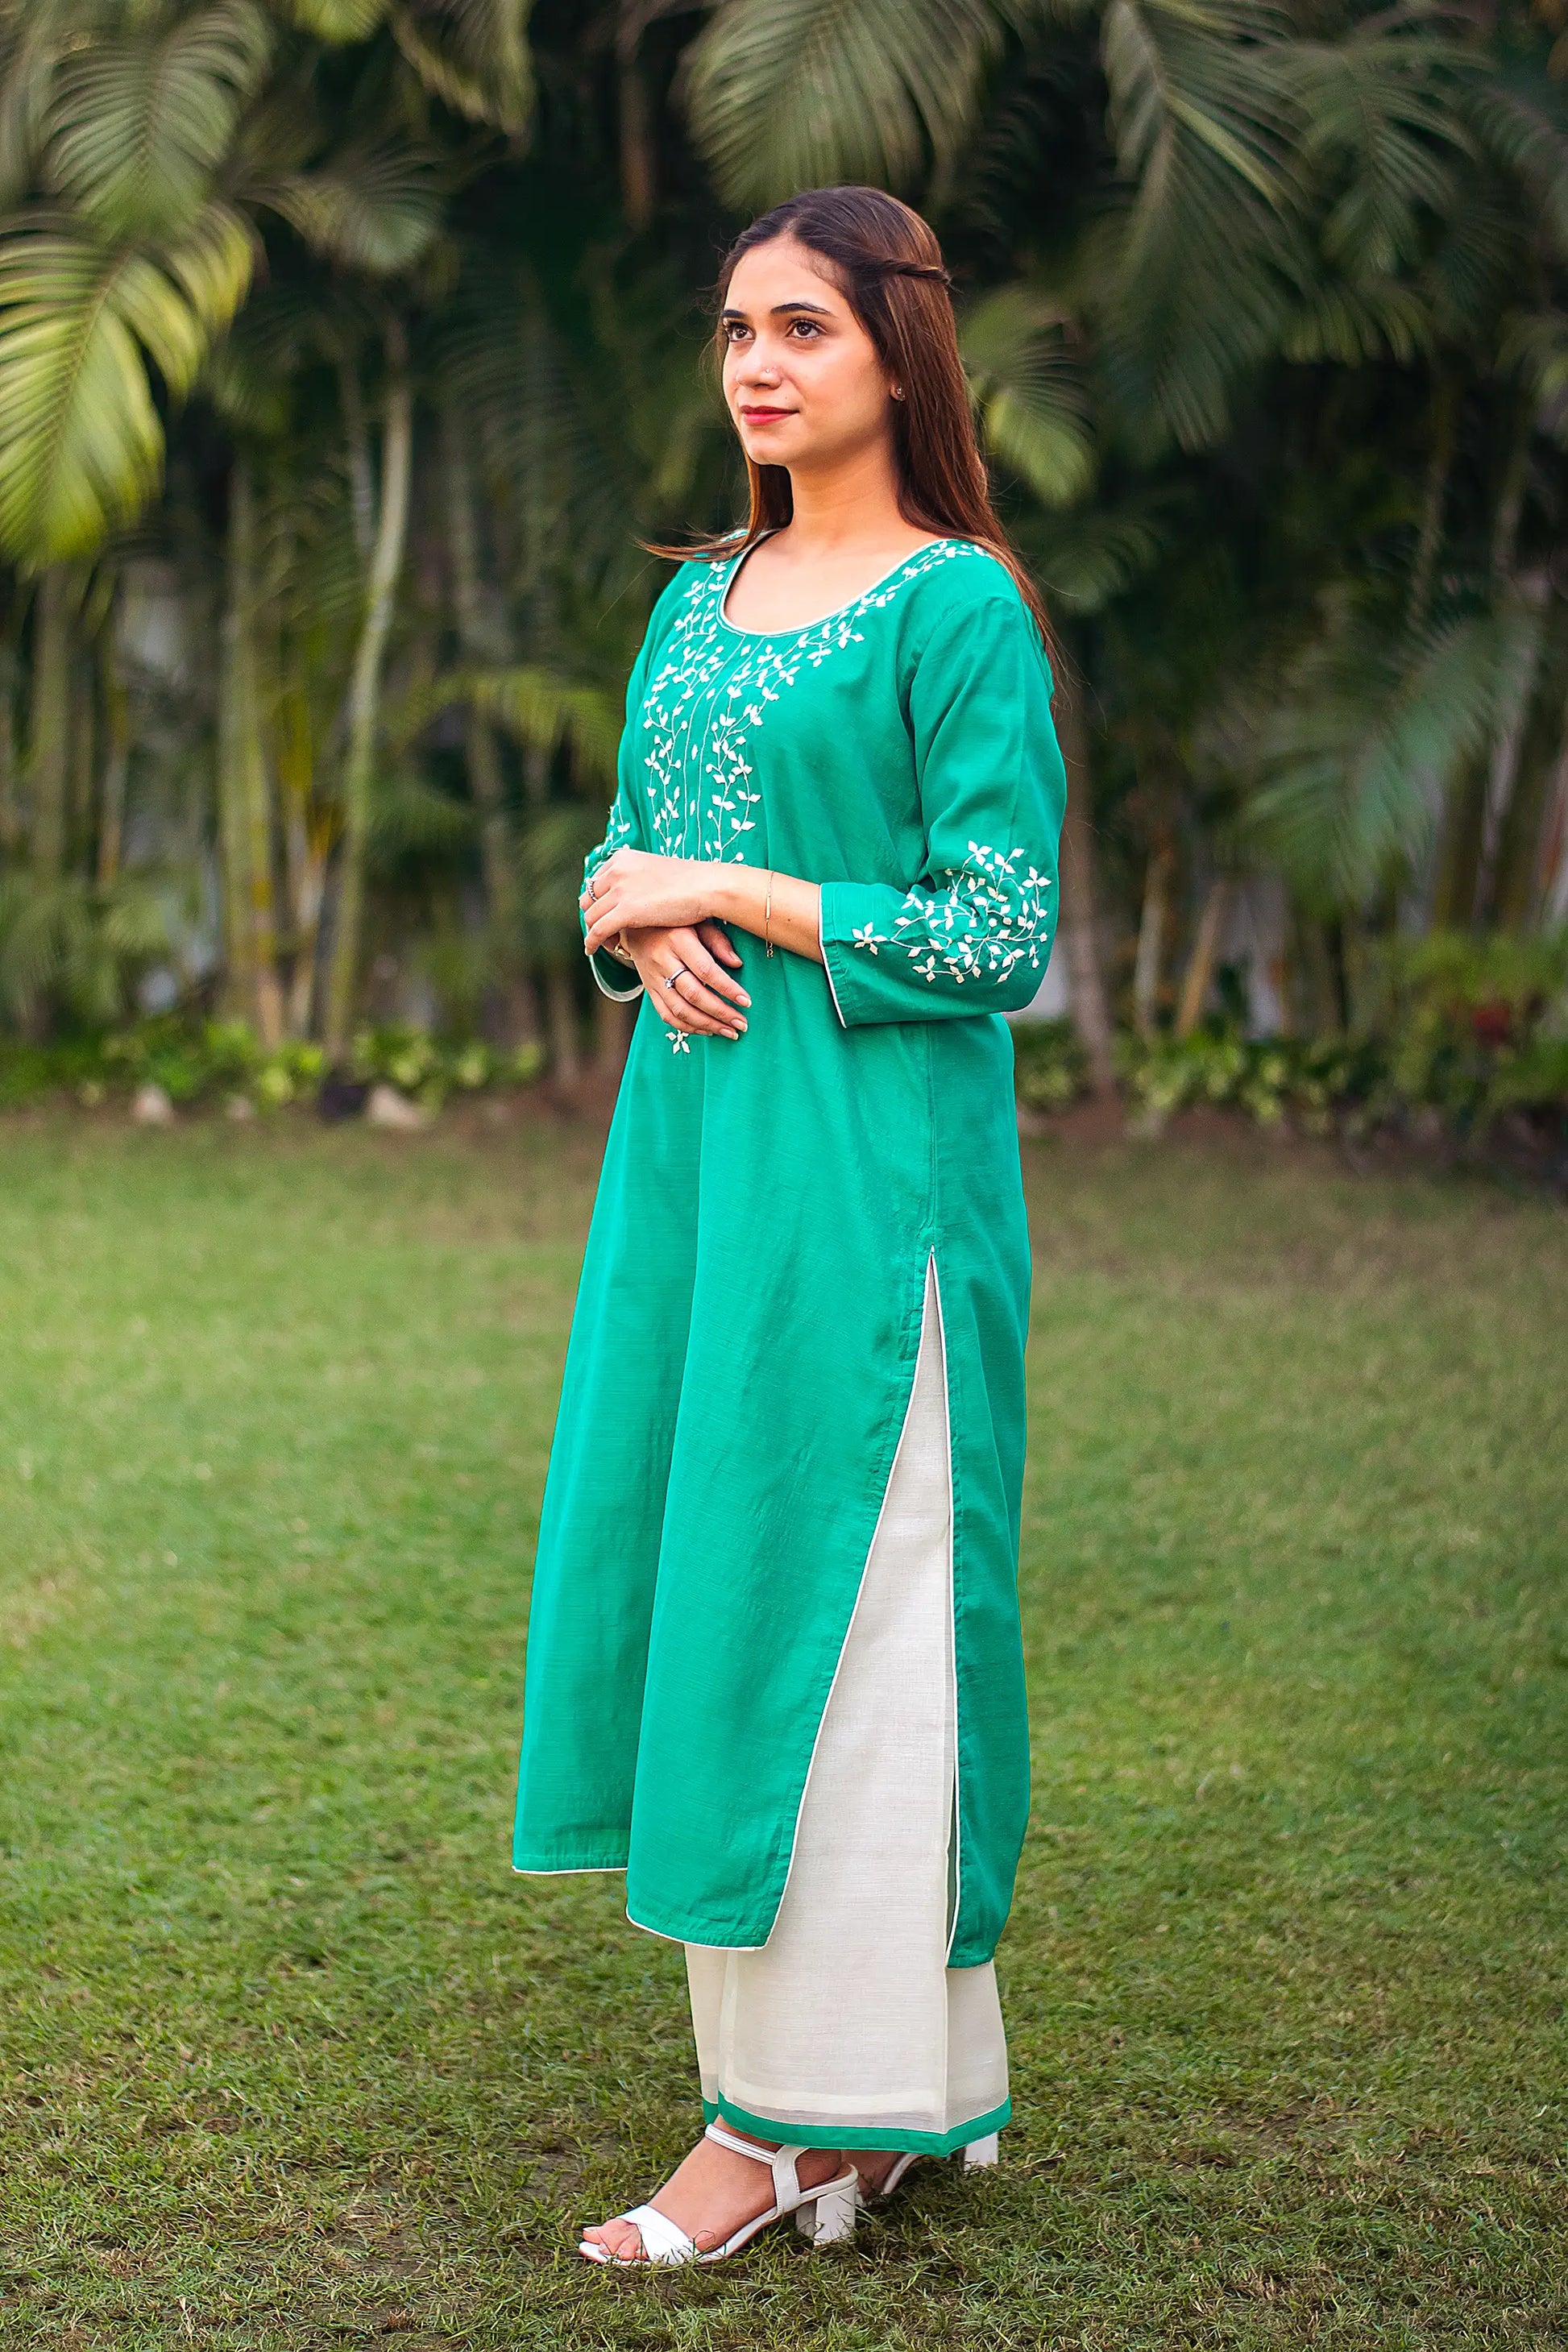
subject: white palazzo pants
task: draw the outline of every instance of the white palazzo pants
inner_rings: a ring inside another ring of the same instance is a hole
[[[911,1398],[859,1593],[810,1767],[786,1887],[769,1941],[755,1949],[685,1946],[702,2098],[738,2125],[810,2145],[948,2148],[996,2128],[1008,2097],[1005,2042],[993,1965],[953,1969],[946,1965],[955,1899],[956,1697],[953,1654],[951,1460],[940,1304],[933,1265],[928,1267],[921,1342]]]

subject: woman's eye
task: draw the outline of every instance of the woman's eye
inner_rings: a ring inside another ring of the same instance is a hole
[[[821,330],[815,321],[805,320],[798,320],[793,322],[789,331],[798,335],[803,339],[815,339],[820,335]]]

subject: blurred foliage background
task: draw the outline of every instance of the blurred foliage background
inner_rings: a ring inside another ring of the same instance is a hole
[[[625,677],[664,570],[635,542],[733,518],[742,484],[705,347],[718,256],[746,216],[801,185],[854,177],[894,187],[933,220],[956,275],[964,357],[1005,514],[1049,596],[1063,645],[1057,711],[1072,781],[1059,955],[1071,999],[1020,1053],[1037,1104],[1128,1082],[1153,1118],[1180,1099],[1433,1104],[1445,1115],[1562,1119],[1568,1087],[1562,1022],[1568,867],[1568,0],[1377,6],[1333,0],[0,0],[0,1013],[13,1091],[68,1062],[82,1084],[194,1053],[188,1095],[258,1069],[278,1100],[337,1062],[441,1073],[614,1066],[626,1017],[584,984],[574,890],[608,798]]]

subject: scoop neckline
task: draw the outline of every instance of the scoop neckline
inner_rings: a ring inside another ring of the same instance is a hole
[[[717,600],[717,616],[721,626],[736,636],[759,639],[796,636],[820,627],[851,611],[933,548],[968,543],[945,536],[927,541],[839,606],[809,620],[780,629],[760,630],[743,628],[728,618],[724,609],[730,591],[746,557],[773,533],[768,532],[732,560]]]

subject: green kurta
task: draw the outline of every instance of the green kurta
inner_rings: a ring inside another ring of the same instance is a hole
[[[1027,1732],[1016,1591],[1029,1267],[1006,1023],[1040,986],[1054,929],[1064,781],[1038,632],[1004,566],[964,541],[921,549],[854,604],[805,629],[742,632],[721,612],[736,559],[684,564],[660,597],[630,682],[616,803],[590,872],[617,846],[779,869],[821,882],[825,967],[739,934],[750,1025],[739,1041],[686,1037],[645,1003],[636,1024],[587,1244],[542,1516],[531,1604],[514,1864],[525,1872],[626,1868],[630,1918],[682,1942],[750,1948],[766,1942],[784,1886],[812,1751],[858,1589],[912,1386],[928,1261],[935,1255],[950,1406],[958,1745],[957,1898],[951,1965],[989,1959],[1006,1916],[1028,1803]],[[598,956],[600,985],[626,995],[627,968]]]

